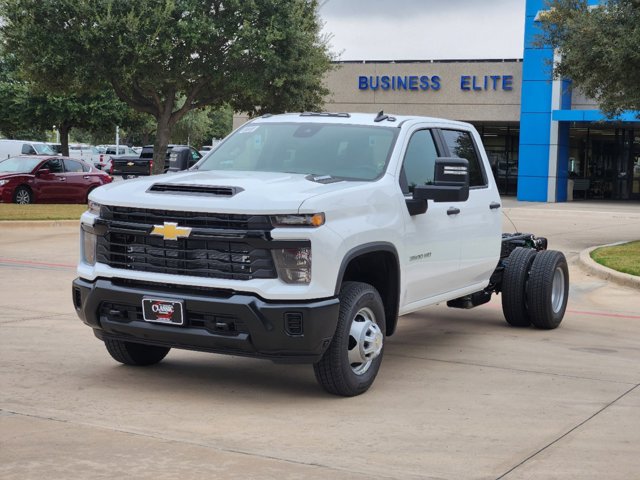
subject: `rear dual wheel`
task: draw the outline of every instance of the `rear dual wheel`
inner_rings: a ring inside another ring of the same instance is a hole
[[[569,275],[566,259],[562,253],[557,251],[545,250],[537,253],[533,250],[518,247],[509,255],[503,275],[502,294],[502,300],[503,312],[508,323],[513,326],[524,327],[532,324],[538,329],[553,329],[559,326],[566,310],[569,290]]]

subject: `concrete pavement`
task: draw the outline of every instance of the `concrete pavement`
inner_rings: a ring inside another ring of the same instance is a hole
[[[347,399],[328,396],[317,386],[310,366],[286,366],[258,360],[173,350],[161,364],[146,369],[119,366],[74,314],[70,286],[78,253],[77,228],[69,225],[23,228],[0,226],[0,479],[61,478],[247,478],[550,479],[638,479],[640,432],[640,297],[637,290],[616,285],[586,273],[578,265],[578,252],[592,245],[640,238],[640,205],[615,203],[523,204],[505,199],[503,209],[520,230],[550,237],[550,248],[562,250],[570,260],[571,294],[567,315],[559,330],[509,329],[502,316],[499,297],[476,309],[464,311],[437,306],[401,318],[397,334],[387,340],[383,365],[373,388],[363,396]],[[514,230],[505,219],[505,230]]]

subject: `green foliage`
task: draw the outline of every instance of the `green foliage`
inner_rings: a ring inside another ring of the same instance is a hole
[[[154,168],[162,172],[166,145],[175,126],[189,111],[209,106],[216,108],[228,104],[233,110],[252,113],[318,109],[327,90],[322,84],[323,75],[331,66],[326,43],[320,36],[320,27],[317,15],[317,0],[94,0],[3,0],[0,4],[0,16],[6,21],[0,30],[8,49],[19,57],[22,73],[46,90],[84,92],[104,81],[110,83],[119,98],[138,111],[152,115],[157,121]]]
[[[588,96],[598,101],[602,110],[610,116],[614,116],[625,110],[633,110],[640,111],[640,56],[640,3],[636,0],[609,0],[602,6],[595,8],[588,8],[586,0],[552,0],[549,5],[550,9],[541,19],[542,34],[539,44],[546,44],[556,48],[562,59],[556,66],[554,72],[557,77],[569,78]]]

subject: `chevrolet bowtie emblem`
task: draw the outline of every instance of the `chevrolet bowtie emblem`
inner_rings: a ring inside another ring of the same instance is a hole
[[[191,234],[192,228],[188,227],[179,227],[177,223],[165,222],[164,221],[164,225],[155,225],[152,230],[150,234],[155,235],[163,236],[164,240],[176,240],[179,238],[186,238]]]
[[[127,164],[128,166],[132,166],[136,164],[133,162],[128,162]]]

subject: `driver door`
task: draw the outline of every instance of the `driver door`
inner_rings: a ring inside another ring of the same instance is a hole
[[[429,199],[427,212],[411,216],[407,208],[402,209],[405,227],[404,242],[404,272],[406,272],[406,289],[403,302],[405,306],[447,293],[460,287],[458,275],[462,226],[459,215],[455,214],[456,205],[465,202],[435,203]],[[403,164],[400,174],[400,187],[406,199],[411,199],[414,186],[428,184],[434,180],[436,158],[445,154],[437,129],[416,129],[411,135],[405,149]]]

